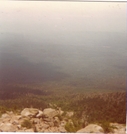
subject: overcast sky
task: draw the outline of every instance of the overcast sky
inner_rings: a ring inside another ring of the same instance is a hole
[[[126,3],[120,2],[87,2],[53,2],[37,1],[39,2],[31,1],[17,1],[19,2],[13,1],[0,1],[0,32],[18,33],[25,34],[32,34],[34,33],[39,36],[44,34],[48,36],[54,34],[63,33],[70,34],[73,32],[77,32],[96,31],[123,32],[127,31],[126,23],[127,19],[126,10],[127,12],[127,7]]]

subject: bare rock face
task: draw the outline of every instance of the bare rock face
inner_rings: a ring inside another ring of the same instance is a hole
[[[43,115],[46,117],[52,118],[57,115],[58,115],[58,114],[57,110],[51,108],[47,108],[43,110]]]
[[[29,117],[27,116],[31,117],[35,117],[39,112],[39,110],[34,108],[25,108],[23,111],[22,109],[21,116],[25,117]]]
[[[98,125],[94,124],[90,124],[84,128],[77,131],[77,133],[103,133],[104,131],[102,127]]]

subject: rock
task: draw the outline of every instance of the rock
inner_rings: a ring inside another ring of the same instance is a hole
[[[16,115],[12,115],[10,120],[10,124],[11,123],[14,125],[18,125],[19,123],[19,119]]]
[[[57,107],[57,111],[59,115],[61,115],[65,112],[63,111],[62,111],[60,107]]]
[[[25,132],[33,132],[35,131],[31,128],[32,129],[26,129]]]
[[[64,112],[65,111],[59,110],[59,115],[62,115]]]
[[[21,129],[21,125],[17,125],[17,128],[20,129]]]
[[[54,133],[52,132],[59,133],[67,133],[66,129],[65,131],[65,126],[67,122],[73,126],[74,126],[74,124],[72,120],[68,117],[72,117],[74,114],[74,112],[67,112],[67,114],[64,118],[62,115],[62,117],[60,116],[63,111],[59,108],[56,110],[51,108],[47,108],[42,111],[32,108],[24,108],[26,109],[22,110],[21,114],[18,114],[18,115],[12,112],[7,112],[0,117],[0,132],[43,132]],[[84,128],[77,131],[79,133],[95,133],[104,134],[104,131],[102,127],[98,125],[94,124],[90,124]],[[126,128],[125,124],[111,123],[110,122],[110,126],[113,126],[114,134],[126,134]],[[23,124],[24,120],[26,120],[30,121],[31,125],[29,128],[26,126],[23,127],[22,122]],[[84,120],[84,118],[82,122],[83,124]],[[111,134],[113,133],[109,133],[107,134]]]
[[[23,130],[18,130],[15,132],[26,132]]]
[[[115,134],[126,134],[126,126],[122,124],[114,123],[110,123],[110,127],[111,126],[115,128],[113,130]]]
[[[7,111],[5,112],[9,115],[14,115],[13,111]]]
[[[32,118],[32,120],[31,120],[33,124],[40,124],[40,120],[37,118]]]
[[[42,127],[40,126],[42,125],[36,124],[35,127],[35,132],[41,132]]]
[[[19,124],[18,120],[15,120],[11,122],[13,123],[11,124],[15,125],[19,125]]]
[[[59,127],[58,131],[59,129],[59,132],[64,133],[66,133],[67,132],[65,128],[63,127]]]
[[[50,132],[49,129],[46,129],[42,131],[45,133],[49,133]]]
[[[0,126],[0,130],[3,132],[16,132],[16,130],[17,130],[15,126],[10,123],[2,123]]]
[[[5,117],[7,118],[2,118],[2,122],[5,123],[6,123],[10,122],[11,118],[12,117]]]
[[[49,127],[54,127],[54,123],[52,122],[48,122]]]
[[[45,117],[49,117],[52,118],[57,115],[58,115],[58,113],[55,109],[49,108],[47,108],[43,110],[43,114]]]
[[[3,115],[2,113],[1,118],[6,118],[11,117],[6,113],[4,114]]]
[[[74,112],[67,112],[66,115],[68,117],[72,117],[74,114]]]
[[[42,128],[47,129],[49,128],[49,125],[48,124],[44,124],[42,127]]]
[[[94,124],[90,124],[84,128],[77,131],[77,133],[100,133],[104,132],[103,128],[101,126]]]
[[[39,112],[36,116],[36,118],[39,118],[43,116],[43,112],[39,110],[38,112]]]
[[[60,126],[63,127],[65,126],[67,122],[65,120],[61,121],[61,122]]]
[[[25,108],[23,111],[22,109],[21,116],[25,117],[29,117],[27,116],[31,117],[35,117],[39,112],[39,110],[34,108]]]
[[[52,122],[54,120],[51,118],[45,117],[47,118],[43,118],[43,121],[48,122]]]
[[[56,127],[50,127],[50,130],[49,131],[53,133],[54,132],[58,132],[58,128]]]
[[[14,116],[19,120],[22,118],[22,117],[23,116],[19,115]]]
[[[57,127],[60,125],[60,121],[58,117],[54,117],[54,126],[58,126]]]

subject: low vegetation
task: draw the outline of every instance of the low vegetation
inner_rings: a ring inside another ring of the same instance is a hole
[[[125,91],[117,92],[95,92],[97,93],[89,92],[80,92],[78,93],[72,90],[64,91],[66,90],[59,90],[51,91],[37,88],[33,89],[31,89],[31,92],[29,87],[16,87],[14,88],[11,93],[9,90],[1,90],[0,93],[0,115],[5,112],[8,111],[17,111],[27,107],[33,107],[42,110],[47,107],[49,107],[49,104],[55,104],[60,107],[65,111],[74,111],[74,116],[70,118],[73,122],[68,122],[65,127],[68,132],[75,132],[81,128],[84,127],[90,123],[95,123],[99,124],[103,127],[105,132],[111,132],[112,128],[109,124],[110,122],[114,123],[118,123],[125,124],[126,122],[126,93]],[[25,127],[31,127],[31,123],[28,121],[24,121],[22,125]],[[61,120],[64,118],[60,115],[58,118]],[[38,93],[35,94],[36,89]],[[10,86],[11,89],[14,86]],[[29,88],[28,90],[26,89]],[[16,91],[17,88],[17,93]]]
[[[113,132],[111,133],[115,132],[113,130],[117,128],[115,127],[110,125],[110,123],[105,121],[106,122],[101,122],[101,125],[105,133]]]
[[[32,124],[31,121],[27,120],[24,120],[21,125],[22,127],[26,127],[28,129],[32,128]]]

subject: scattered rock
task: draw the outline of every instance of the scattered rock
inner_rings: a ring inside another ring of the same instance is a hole
[[[74,112],[67,112],[66,115],[68,117],[72,117],[74,114]]]
[[[21,116],[25,117],[29,117],[27,116],[31,117],[35,117],[39,112],[39,110],[34,108],[25,108],[23,111],[22,109]]]
[[[19,125],[19,124],[18,120],[15,120],[11,122],[13,125]]]
[[[26,129],[25,132],[33,132],[35,131],[31,128],[32,129]]]
[[[47,108],[43,110],[43,115],[46,117],[52,118],[57,115],[58,115],[58,113],[55,109],[49,108]]]
[[[36,118],[44,117],[43,116],[43,112],[39,110],[37,116],[36,114]]]
[[[31,120],[33,124],[40,124],[40,122],[39,118],[32,118]]]
[[[47,108],[42,111],[32,108],[25,108],[25,109],[21,111],[20,115],[15,114],[12,112],[7,111],[6,113],[1,115],[0,120],[0,132],[42,132],[42,133],[46,132],[51,133],[49,132],[67,133],[65,126],[68,121],[73,127],[74,125],[74,124],[72,120],[69,118],[72,117],[74,114],[74,112],[67,112],[66,116],[61,118],[60,114],[64,112],[59,108],[57,106],[57,109]],[[77,133],[99,133],[104,134],[104,131],[102,127],[98,125],[94,124],[90,124],[83,128],[77,131]],[[114,133],[117,134],[125,134],[126,132],[126,126],[122,124],[114,123],[110,123],[111,126],[113,126]],[[23,121],[28,120],[25,122]],[[111,134],[113,133],[108,133]],[[23,124],[24,122],[24,126]],[[31,127],[28,127],[29,126]]]
[[[0,126],[0,130],[3,132],[16,132],[16,130],[17,130],[15,126],[10,123],[2,123]]]
[[[43,118],[43,121],[47,122],[51,122],[52,120],[52,118],[51,118],[45,117],[47,118]]]
[[[64,127],[65,126],[67,122],[65,120],[61,121],[61,122],[60,126]]]
[[[59,127],[59,132],[64,133],[66,133],[67,132],[65,128],[63,127]]]
[[[54,122],[48,122],[49,127],[54,127]]]
[[[21,125],[17,125],[17,128],[20,129],[21,129]]]
[[[20,115],[15,115],[15,117],[19,120],[23,117]]]
[[[2,114],[1,118],[6,118],[11,117],[6,113],[4,114]]]
[[[114,123],[110,123],[110,124],[114,129],[113,130],[115,134],[126,134],[126,126],[123,124]]]
[[[7,111],[5,112],[9,115],[14,115],[13,111]]]
[[[103,133],[104,131],[102,127],[98,125],[94,124],[90,124],[84,128],[77,131],[77,133]]]
[[[41,127],[45,129],[49,128],[49,125],[48,124],[45,124]]]
[[[58,126],[57,127],[60,125],[60,121],[58,117],[54,117],[54,126]]]
[[[61,115],[65,112],[63,111],[62,111],[60,107],[57,107],[57,111],[59,115]]]

